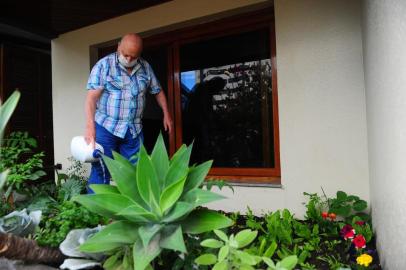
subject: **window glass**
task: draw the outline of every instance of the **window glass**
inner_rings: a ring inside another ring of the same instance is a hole
[[[180,69],[183,142],[187,144],[194,142],[194,149],[192,153],[192,162],[202,162],[210,159],[214,159],[214,167],[232,167],[239,168],[256,167],[271,168],[275,166],[274,158],[272,100],[272,84],[270,52],[269,29],[263,29],[249,32],[226,36],[185,44],[180,47]]]

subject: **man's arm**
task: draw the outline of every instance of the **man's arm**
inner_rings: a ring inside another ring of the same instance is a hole
[[[93,149],[95,146],[95,123],[94,119],[95,115],[96,107],[97,102],[101,96],[102,90],[88,90],[87,93],[85,104],[86,123],[85,138],[85,139],[88,144],[92,144]]]
[[[167,130],[169,134],[172,134],[173,126],[173,122],[170,114],[168,108],[167,104],[167,100],[164,92],[162,90],[157,94],[156,93],[155,97],[157,101],[163,112],[163,125],[166,132]]]

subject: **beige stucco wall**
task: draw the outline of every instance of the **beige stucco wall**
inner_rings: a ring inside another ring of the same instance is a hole
[[[227,210],[245,210],[248,204],[256,213],[287,207],[300,216],[304,213],[302,192],[320,192],[321,185],[328,195],[343,190],[369,200],[367,144],[364,84],[363,79],[361,25],[361,6],[359,1],[349,0],[275,0],[280,131],[282,178],[282,188],[235,187],[235,193],[223,191],[230,198],[210,206]],[[258,0],[220,0],[216,1],[194,0],[175,0],[165,4],[147,9],[62,35],[52,43],[55,145],[55,161],[64,163],[69,153],[69,143],[72,136],[82,134],[84,130],[83,105],[85,94],[85,85],[89,70],[89,45],[111,40],[127,32],[141,32],[195,18],[263,2]]]
[[[406,221],[406,168],[405,164],[406,150],[406,49],[406,2],[402,0],[390,0],[386,1],[374,0],[364,1],[363,35],[364,39],[364,61],[367,109],[371,192],[372,210],[374,225],[377,236],[377,241],[381,262],[385,269],[393,270],[406,269],[406,236],[404,232]]]

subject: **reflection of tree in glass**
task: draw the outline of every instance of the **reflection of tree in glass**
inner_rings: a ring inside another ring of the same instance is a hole
[[[213,96],[213,104],[211,108],[207,113],[210,114],[211,121],[206,132],[211,135],[209,141],[208,148],[201,149],[208,156],[214,159],[214,166],[221,167],[263,167],[262,132],[263,132],[262,121],[262,109],[263,99],[271,99],[271,69],[269,60],[265,60],[230,66],[222,72],[228,76],[226,88]],[[211,74],[219,73],[208,70],[205,74],[207,79]],[[266,108],[268,111],[268,116],[271,112],[271,108]]]

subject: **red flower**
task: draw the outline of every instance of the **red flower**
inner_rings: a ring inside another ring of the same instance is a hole
[[[334,221],[336,218],[336,214],[334,213],[330,213],[329,216],[332,221]]]
[[[366,247],[366,241],[363,235],[357,235],[352,241],[357,249],[364,248]]]
[[[354,223],[361,226],[365,225],[365,222],[363,221],[357,221]]]
[[[348,225],[346,225],[341,229],[340,234],[345,240],[349,239],[353,239],[355,235],[355,231],[352,226],[347,224]]]
[[[328,213],[326,212],[322,212],[321,216],[322,216],[323,219],[326,219],[328,217]]]

